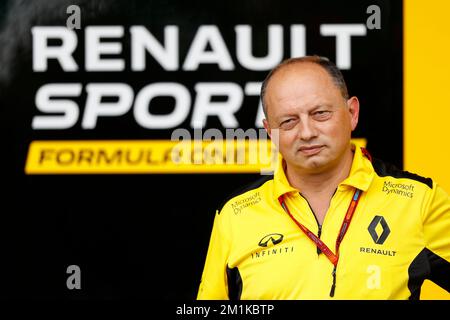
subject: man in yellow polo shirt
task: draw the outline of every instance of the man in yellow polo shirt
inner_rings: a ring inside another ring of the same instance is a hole
[[[274,139],[282,158],[274,175],[262,179],[231,198],[217,211],[197,299],[419,299],[422,282],[428,279],[450,291],[450,197],[430,179],[399,170],[377,159],[372,159],[367,151],[350,143],[351,133],[356,127],[359,114],[359,100],[355,97],[349,97],[343,77],[337,67],[327,59],[314,56],[286,60],[269,73],[262,86],[261,96],[266,117],[264,125],[270,136],[278,135],[278,139]]]

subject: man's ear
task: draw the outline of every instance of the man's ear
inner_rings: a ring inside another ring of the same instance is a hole
[[[354,96],[347,100],[347,104],[350,115],[351,125],[352,131],[354,131],[355,130],[358,123],[359,116],[359,112],[360,106],[358,98],[355,96]]]
[[[271,129],[267,120],[268,119],[263,119],[263,125],[270,138],[271,138]]]

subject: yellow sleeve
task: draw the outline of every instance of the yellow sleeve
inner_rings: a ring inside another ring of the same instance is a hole
[[[425,210],[424,223],[423,227],[426,245],[429,266],[430,270],[429,279],[448,291],[450,291],[450,196],[438,185],[434,185],[429,204]]]
[[[225,300],[229,299],[228,293],[227,274],[226,270],[230,248],[230,243],[226,228],[224,228],[224,213],[219,213],[217,210],[212,231],[208,250],[201,281],[197,297],[198,300]]]

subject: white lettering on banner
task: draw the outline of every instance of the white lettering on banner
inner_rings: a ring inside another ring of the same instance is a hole
[[[321,35],[328,36],[336,36],[336,64],[338,68],[343,69],[351,69],[351,36],[366,36],[366,28],[364,24],[325,24],[320,26],[320,31]]]
[[[72,55],[76,48],[78,41],[76,35],[76,33],[64,27],[32,27],[32,51],[33,71],[40,72],[47,71],[48,65],[47,63],[49,59],[57,59],[59,63],[64,71],[78,71],[78,67]],[[59,46],[48,46],[48,39],[59,39],[63,43]]]
[[[43,114],[35,115],[32,121],[32,128],[36,130],[62,130],[72,128],[81,118],[81,129],[95,129],[99,119],[106,117],[121,117],[132,110],[136,123],[145,129],[170,129],[181,125],[192,114],[189,124],[193,128],[202,128],[206,126],[209,117],[217,117],[224,128],[236,128],[240,125],[236,114],[242,107],[245,96],[259,97],[262,82],[237,79],[240,83],[220,81],[221,71],[234,71],[237,64],[248,70],[257,71],[268,71],[288,55],[283,48],[290,48],[290,56],[304,56],[306,52],[306,27],[301,24],[290,25],[290,37],[285,37],[283,26],[277,24],[267,25],[267,54],[262,57],[254,57],[253,52],[252,26],[243,24],[234,26],[236,45],[235,57],[227,46],[229,39],[225,41],[218,26],[214,25],[200,25],[197,30],[189,46],[184,61],[180,61],[180,27],[173,25],[164,26],[163,40],[158,40],[145,26],[133,26],[129,27],[130,39],[129,54],[123,53],[125,31],[123,26],[89,26],[85,28],[84,59],[86,72],[122,72],[128,64],[132,72],[146,71],[149,58],[153,58],[164,70],[189,73],[198,70],[201,65],[215,65],[218,69],[209,82],[199,82],[189,85],[173,82],[155,82],[145,86],[137,93],[128,83],[86,83],[86,104],[84,109],[73,100],[82,96],[83,88],[82,83],[57,83],[45,84],[38,89],[35,99],[36,109]],[[34,72],[44,72],[48,70],[49,61],[57,62],[64,72],[74,72],[80,69],[73,56],[78,44],[77,33],[67,28],[54,26],[36,26],[32,28],[33,58],[32,64]],[[336,36],[336,62],[340,69],[351,69],[351,37],[366,35],[366,27],[362,24],[324,24],[319,27],[321,36]],[[173,111],[167,114],[151,114],[150,106],[153,99],[160,96],[171,97],[175,101]],[[255,115],[255,127],[261,128],[264,115],[260,100]],[[102,97],[115,97],[114,102],[102,102]],[[290,47],[283,44],[283,39],[290,39]],[[50,40],[59,40],[59,45],[49,44]],[[213,97],[226,97],[219,102]],[[131,60],[126,63],[124,56]],[[80,119],[80,112],[84,113]]]
[[[163,47],[157,40],[144,26],[133,26],[130,28],[131,38],[131,54],[133,55],[131,59],[131,69],[134,71],[143,71],[146,67],[145,52],[148,51],[161,66],[166,70],[171,71],[179,69],[178,60],[178,52],[179,28],[176,26],[166,26],[164,29],[164,37],[165,41]]]
[[[189,114],[191,103],[191,98],[188,89],[179,83],[166,83],[162,82],[148,85],[141,89],[136,96],[133,113],[136,121],[140,126],[149,129],[164,129],[176,127],[186,120]],[[224,128],[236,128],[240,125],[234,114],[241,108],[243,99],[243,89],[235,83],[226,83],[196,83],[195,88],[197,98],[194,104],[191,124],[192,128],[203,128],[209,116],[217,116]],[[77,97],[81,95],[82,87],[80,83],[70,84],[48,84],[39,88],[36,97],[36,103],[38,110],[44,113],[53,113],[53,115],[37,115],[33,118],[32,129],[69,129],[76,124],[79,114],[79,107],[75,101],[61,99],[51,100],[56,97]],[[133,89],[129,85],[122,83],[91,83],[86,86],[87,99],[82,122],[82,129],[92,129],[96,127],[98,119],[102,117],[116,117],[124,115],[131,109],[134,96]],[[175,108],[171,113],[163,115],[150,114],[149,107],[152,99],[160,96],[166,96],[173,97],[175,101]],[[221,102],[211,101],[213,96],[226,96],[228,100]],[[102,97],[117,97],[117,102],[102,102]]]
[[[123,115],[129,111],[132,105],[133,99],[133,89],[128,85],[120,83],[96,83],[94,84],[87,84],[86,89],[87,95],[86,106],[82,123],[82,129],[92,129],[96,127],[97,120],[99,116],[108,117]],[[102,102],[102,97],[116,97],[118,98],[117,102]]]
[[[56,113],[59,115],[36,115],[32,121],[32,129],[67,129],[73,127],[77,122],[79,114],[79,109],[77,103],[73,101],[65,99],[60,99],[52,100],[51,97],[78,97],[82,91],[82,85],[77,83],[73,84],[47,84],[38,89],[35,99],[35,103],[38,110],[44,113]]]
[[[78,43],[77,36],[74,31],[64,27],[46,26],[36,26],[32,28],[33,46],[33,71],[40,72],[47,71],[49,59],[56,59],[64,71],[69,72],[78,71],[78,66],[72,55]],[[145,53],[148,52],[166,71],[174,71],[179,70],[179,26],[164,26],[164,46],[143,26],[131,26],[129,31],[131,36],[131,71],[143,71],[146,67]],[[214,25],[201,25],[196,32],[186,56],[182,69],[186,71],[197,70],[201,64],[217,64],[220,70],[234,70],[235,66],[229,51],[218,27]],[[85,28],[86,35],[85,39],[86,71],[123,71],[125,66],[124,60],[120,58],[101,58],[102,54],[117,55],[122,54],[122,42],[102,42],[101,38],[121,38],[125,35],[123,26],[90,26]],[[268,71],[283,59],[283,27],[279,25],[268,25],[268,54],[264,57],[255,58],[252,54],[252,27],[248,25],[237,25],[235,29],[236,37],[236,59],[242,67],[252,70]],[[367,30],[365,24],[321,24],[320,29],[321,36],[336,36],[336,65],[342,69],[351,69],[351,36],[365,36]],[[290,57],[304,56],[306,52],[306,29],[304,25],[294,23],[290,28]],[[60,39],[62,44],[58,46],[48,46],[48,39]]]
[[[92,26],[86,28],[86,45],[85,49],[86,55],[86,71],[122,71],[126,68],[123,59],[109,59],[101,58],[101,55],[108,54],[120,54],[122,51],[122,44],[118,42],[112,42],[102,43],[100,38],[119,38],[123,36],[124,32],[124,28],[121,26]]]
[[[259,96],[261,88],[262,82],[250,82],[245,85],[245,94],[251,96]],[[262,122],[264,118],[264,114],[261,99],[259,99],[259,101],[255,123],[255,127],[261,127],[263,126]]]
[[[221,70],[234,70],[234,65],[225,43],[224,39],[223,39],[217,26],[209,25],[207,26],[202,26],[199,28],[186,57],[183,67],[183,69],[188,71],[197,70],[200,64],[205,63],[207,64],[216,63]],[[208,44],[209,44],[212,49],[207,51]]]
[[[136,120],[142,127],[150,129],[151,128],[157,129],[174,128],[181,124],[187,117],[190,109],[191,101],[189,91],[183,86],[177,83],[154,83],[146,86],[140,91],[136,98],[134,114]],[[164,115],[154,115],[149,112],[149,105],[151,100],[158,96],[169,96],[175,98],[175,107],[171,114]]]
[[[306,29],[304,25],[292,25],[291,28],[291,57],[301,57],[306,55]]]
[[[197,93],[197,98],[194,107],[194,111],[191,123],[191,128],[204,128],[208,115],[215,115],[219,117],[224,128],[233,128],[238,127],[239,123],[234,115],[234,113],[238,111],[241,106],[243,99],[243,93],[241,88],[237,84],[231,83],[199,83],[194,86]],[[227,100],[223,102],[212,102],[211,99],[214,96],[227,96]]]
[[[239,25],[235,27],[237,43],[237,50],[236,55],[241,65],[250,70],[267,70],[272,68],[282,61],[283,55],[283,29],[281,25],[269,25],[268,38],[268,53],[265,57],[255,58],[252,54],[252,35],[251,37],[252,29],[250,25]]]

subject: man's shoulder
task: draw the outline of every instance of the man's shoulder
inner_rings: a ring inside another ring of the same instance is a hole
[[[380,177],[391,177],[397,179],[408,179],[415,183],[419,183],[424,185],[433,190],[433,179],[426,177],[400,169],[394,165],[388,162],[375,158],[372,160],[372,165],[376,174]]]
[[[256,199],[260,200],[264,193],[261,189],[265,187],[267,182],[273,181],[273,175],[267,175],[260,178],[231,192],[221,203],[218,208],[219,214],[225,206],[229,206],[233,208],[238,206],[242,202],[252,202],[253,197],[256,202]]]

